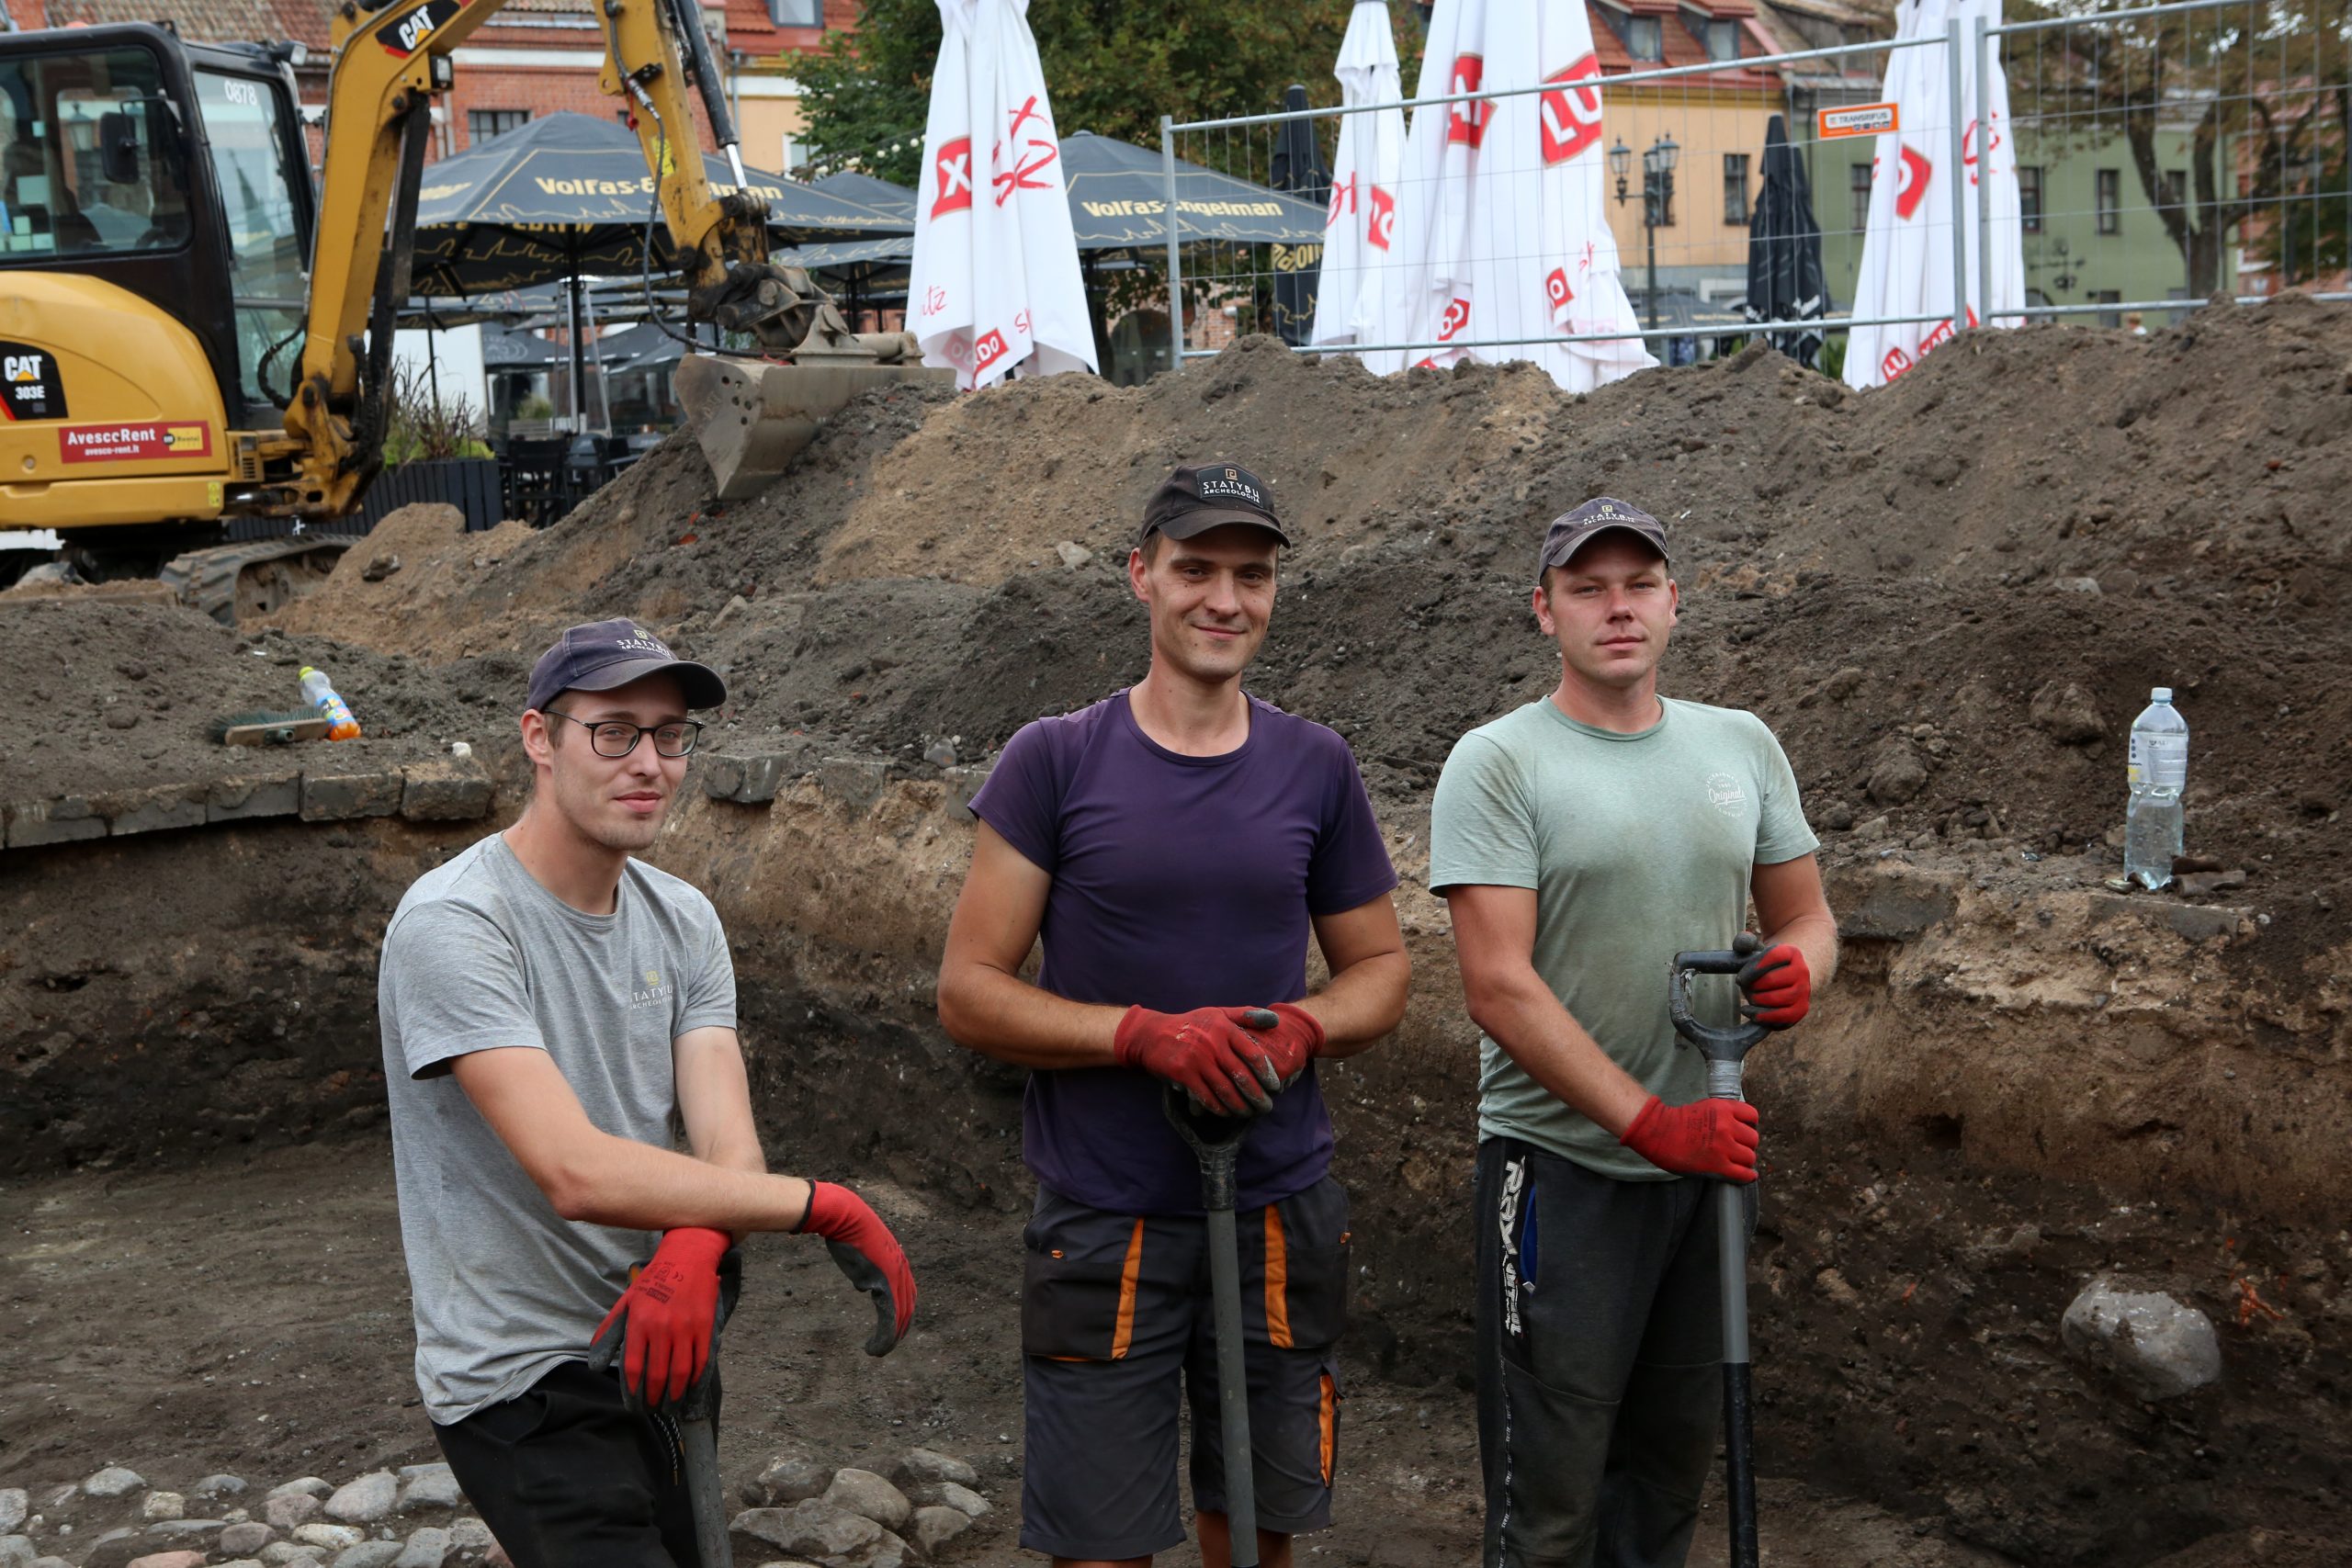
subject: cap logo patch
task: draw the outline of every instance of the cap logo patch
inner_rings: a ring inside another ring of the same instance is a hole
[[[647,654],[664,659],[673,658],[671,650],[658,639],[644,632],[641,628],[632,627],[633,636],[618,639],[614,646],[622,650]]]
[[[1261,494],[1253,483],[1238,469],[1229,468],[1223,470],[1222,475],[1204,474],[1200,477],[1198,490],[1202,499],[1238,499],[1256,509],[1266,510]]]

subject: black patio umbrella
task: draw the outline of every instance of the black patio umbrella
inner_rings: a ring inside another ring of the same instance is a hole
[[[1310,341],[1316,307],[1323,237],[1320,230],[1312,243],[1278,245],[1272,251],[1272,320],[1277,335],[1295,346]],[[1270,185],[1274,191],[1289,193],[1329,212],[1330,173],[1320,152],[1311,120],[1295,119],[1281,122],[1271,164]],[[1294,84],[1286,91],[1283,107],[1285,112],[1302,111],[1309,107],[1305,85]]]
[[[1163,171],[1160,152],[1081,130],[1061,138],[1060,147],[1077,244],[1080,251],[1154,247],[1165,245]],[[1310,202],[1180,159],[1175,165],[1180,243],[1209,241],[1289,245],[1321,243],[1327,213],[1321,201]]]
[[[1804,166],[1789,142],[1781,116],[1774,115],[1768,124],[1761,187],[1751,217],[1746,316],[1749,321],[1822,320],[1830,309],[1821,254],[1821,232],[1814,211]],[[1814,367],[1826,337],[1823,330],[1816,327],[1766,333],[1777,350],[1808,367]]]
[[[911,229],[918,196],[916,191],[861,172],[842,170],[808,182],[812,188],[854,201],[876,210],[904,219]]]

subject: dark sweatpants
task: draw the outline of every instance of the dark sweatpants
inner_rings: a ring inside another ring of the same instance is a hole
[[[1721,1323],[1713,1180],[1687,1177],[1650,1181],[1614,1180],[1517,1139],[1488,1139],[1479,1146],[1476,1184],[1479,1421],[1487,1508],[1483,1560],[1487,1568],[1678,1568],[1689,1551],[1702,1487],[1713,1459],[1721,1411]]]
[[[692,1509],[684,1483],[683,1441],[669,1416],[635,1414],[626,1406],[616,1374],[594,1371],[582,1360],[560,1363],[525,1392],[448,1426],[435,1426],[435,1435],[465,1495],[518,1568],[699,1568]]]

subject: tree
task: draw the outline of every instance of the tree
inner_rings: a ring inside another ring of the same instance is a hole
[[[2220,288],[2233,243],[2277,265],[2288,285],[2344,265],[2352,193],[2346,183],[2346,148],[2352,143],[2352,60],[2347,60],[2347,0],[2248,0],[2243,5],[2122,21],[2101,19],[2101,13],[2135,8],[2145,0],[2098,0],[2088,10],[2064,6],[2077,25],[2012,39],[2007,51],[2012,85],[2030,84],[2043,127],[2077,139],[2122,132],[2141,189],[2182,255],[2191,294],[2207,295]],[[2161,166],[2159,132],[2187,136],[2188,190],[2176,188]]]
[[[1156,149],[1163,113],[1184,121],[1273,112],[1289,83],[1303,83],[1314,106],[1336,106],[1340,89],[1331,73],[1353,0],[1031,0],[1028,14],[1060,131],[1088,130]],[[809,141],[820,167],[855,166],[902,185],[917,186],[932,77],[943,37],[936,0],[865,0],[855,32],[828,34],[822,51],[796,63]],[[1262,129],[1254,137],[1237,132],[1225,145],[1181,149],[1183,155],[1262,181],[1266,171],[1239,166],[1243,159],[1270,142]],[[1397,6],[1394,24],[1407,84],[1415,80],[1422,29],[1410,6]],[[1318,121],[1329,156],[1337,125]]]

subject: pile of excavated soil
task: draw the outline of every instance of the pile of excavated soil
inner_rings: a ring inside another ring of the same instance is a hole
[[[1657,513],[1672,529],[1685,614],[1666,676],[1673,693],[1758,710],[1781,730],[1818,825],[1899,843],[1922,836],[2006,839],[2036,852],[2102,843],[2120,819],[2124,731],[2153,684],[2172,684],[2192,728],[2189,845],[2323,918],[2346,891],[2345,781],[2352,773],[2343,612],[2352,572],[2334,501],[2352,487],[2352,310],[2290,296],[2264,310],[2213,309],[2149,337],[2053,327],[1971,336],[1890,389],[1860,397],[1758,348],[1704,367],[1657,370],[1573,398],[1525,365],[1374,378],[1348,360],[1309,361],[1258,338],[1182,375],[1125,389],[1077,376],[1016,384],[974,399],[909,387],[871,394],[830,423],[784,481],[752,502],[716,506],[698,451],[681,436],[541,536],[402,535],[401,571],[372,583],[360,571],[385,546],[352,551],[327,587],[282,614],[285,627],[443,659],[497,648],[525,658],[568,621],[633,614],[730,673],[735,731],[807,734],[910,761],[944,738],[970,761],[1036,715],[1080,705],[1142,674],[1146,633],[1120,568],[1144,499],[1172,461],[1230,456],[1267,478],[1300,538],[1253,689],[1347,734],[1385,802],[1417,802],[1462,731],[1546,689],[1556,662],[1525,607],[1532,550],[1548,516],[1593,494],[1611,493]]]
[[[303,711],[299,672],[307,664],[325,671],[360,719],[362,737],[334,744],[336,761],[359,766],[412,760],[446,750],[447,742],[501,737],[514,726],[508,689],[521,681],[512,656],[492,655],[450,668],[370,648],[267,632],[243,637],[196,612],[175,605],[59,597],[7,601],[0,609],[0,669],[10,672],[16,728],[0,749],[6,759],[6,799],[21,801],[204,779],[288,756],[310,764],[328,742],[253,750],[224,746],[212,731],[225,718]]]

